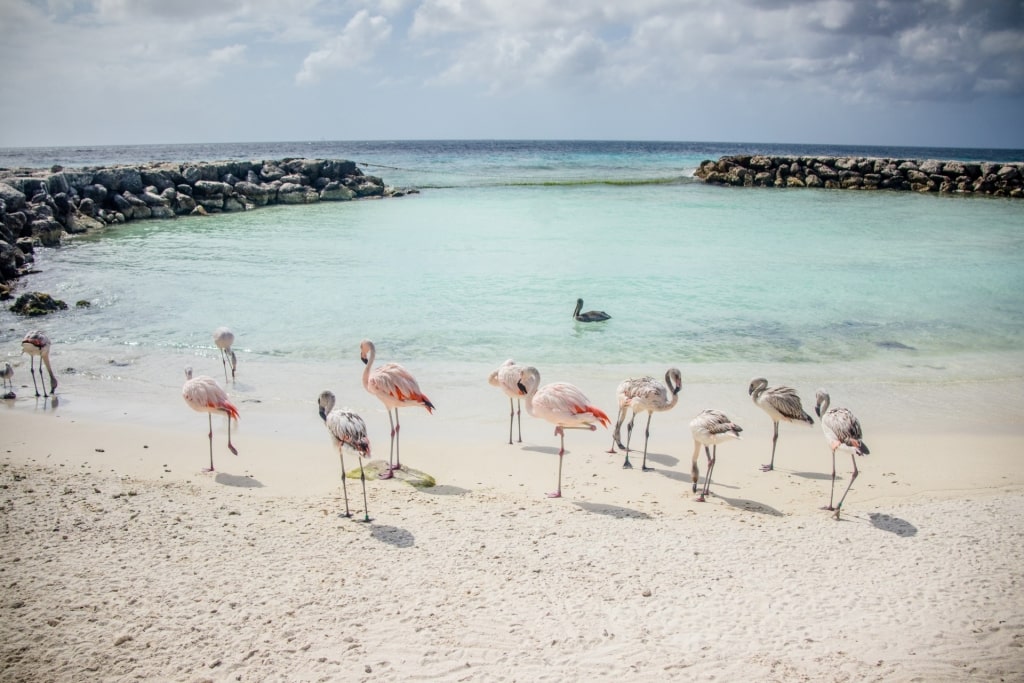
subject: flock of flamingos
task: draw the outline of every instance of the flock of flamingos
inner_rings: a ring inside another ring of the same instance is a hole
[[[598,424],[609,427],[611,419],[574,385],[562,381],[540,385],[540,373],[535,367],[518,364],[509,359],[489,375],[489,383],[501,389],[510,399],[509,444],[513,443],[513,422],[519,418],[518,439],[521,443],[521,401],[525,400],[527,414],[553,423],[560,441],[557,489],[547,496],[560,498],[565,429],[595,430]],[[399,407],[421,406],[431,413],[435,407],[422,391],[413,375],[401,365],[389,362],[375,367],[376,345],[367,338],[360,343],[360,357],[365,366],[362,377],[363,387],[385,405],[392,429],[388,466],[378,477],[390,479],[396,469],[401,471]],[[641,469],[650,470],[646,465],[650,423],[653,413],[668,411],[676,405],[682,382],[680,369],[669,368],[663,382],[652,377],[633,378],[622,381],[617,388],[618,412],[609,453],[615,453],[617,448],[625,452],[624,468],[631,468],[630,445],[636,414],[647,412]],[[828,507],[837,520],[845,498],[858,474],[856,456],[869,454],[859,421],[847,408],[831,407],[828,392],[817,390],[815,408],[833,459],[832,486]],[[370,444],[364,419],[354,412],[335,407],[336,397],[331,391],[323,391],[318,398],[318,410],[338,450],[341,464],[346,517],[351,517],[345,480],[344,449],[354,451],[359,458],[364,507],[364,521],[370,522],[362,458],[370,457]],[[697,500],[703,502],[708,494],[718,443],[740,438],[741,428],[719,410],[705,409],[689,423],[694,443],[691,472],[693,493],[697,492],[699,454],[703,446],[707,461],[703,488]],[[210,466],[203,471],[214,471],[212,415],[223,414],[228,418],[228,450],[238,454],[231,440],[231,422],[240,416],[224,389],[211,376],[192,376],[192,368],[186,368],[182,396],[191,409],[209,414]],[[796,390],[786,386],[769,387],[764,377],[751,380],[748,391],[754,403],[765,411],[774,424],[771,461],[761,469],[772,471],[780,421],[813,425],[814,419],[804,411]],[[39,381],[47,397],[43,366],[49,374],[51,394],[58,385],[49,361],[50,341],[41,331],[32,331],[24,337],[21,349],[31,357],[30,369],[37,397],[35,358],[39,357]],[[216,328],[212,337],[221,354],[226,382],[236,376],[237,359],[233,351],[234,335],[227,327]],[[835,456],[838,449],[850,453],[853,469],[849,485],[834,505]],[[579,322],[601,322],[611,317],[601,311],[581,312],[583,299],[578,300],[572,317]],[[0,371],[4,382],[5,398],[13,398],[13,370],[9,362]],[[621,440],[621,426],[631,410],[625,446]]]

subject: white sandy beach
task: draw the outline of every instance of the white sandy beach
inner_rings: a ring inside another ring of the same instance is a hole
[[[871,448],[838,522],[819,507],[827,501],[830,462],[820,428],[782,425],[775,473],[758,471],[769,455],[772,424],[744,393],[713,386],[685,385],[679,407],[651,421],[651,472],[621,470],[622,454],[609,455],[610,432],[568,432],[562,500],[543,497],[555,485],[558,443],[550,425],[523,416],[524,444],[507,445],[508,400],[483,379],[456,402],[442,390],[437,414],[402,410],[402,461],[435,476],[438,486],[420,490],[400,481],[369,481],[370,525],[343,518],[339,465],[310,393],[307,400],[275,400],[257,390],[253,367],[242,365],[236,398],[242,413],[235,458],[224,449],[224,420],[214,420],[216,474],[201,474],[207,458],[206,418],[189,410],[173,389],[165,402],[91,405],[87,381],[63,376],[57,406],[31,397],[31,386],[2,406],[0,658],[3,681],[71,680],[280,681],[381,680],[661,680],[872,681],[1024,680],[1024,468],[1020,467],[1024,422],[1005,398],[1022,395],[1020,379],[940,387],[969,419],[952,424],[920,410],[917,400],[937,387],[900,387],[873,402],[865,385],[833,387],[833,403],[857,408]],[[689,420],[701,407],[721,407],[745,427],[743,440],[721,446],[708,503],[691,494]],[[358,389],[357,378],[340,393],[366,417],[377,458],[387,456],[387,415]],[[614,383],[611,372],[586,388],[613,415]],[[849,481],[849,455],[840,453],[837,497]],[[363,510],[358,480],[349,479],[349,495],[357,518]],[[912,420],[892,415],[893,405],[906,405]],[[805,404],[813,400],[813,386],[799,385]],[[632,446],[642,448],[642,416]]]

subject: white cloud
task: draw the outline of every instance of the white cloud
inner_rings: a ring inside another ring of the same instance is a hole
[[[348,22],[341,33],[328,40],[324,45],[307,56],[295,78],[298,84],[315,84],[327,72],[346,69],[370,61],[379,46],[386,43],[391,34],[391,26],[386,18],[379,15],[373,16],[366,10],[360,10]]]

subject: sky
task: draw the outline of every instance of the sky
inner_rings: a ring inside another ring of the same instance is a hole
[[[329,140],[464,139],[566,139],[750,142],[1024,148],[1024,0],[0,0],[0,58],[5,78],[0,97],[0,147]]]

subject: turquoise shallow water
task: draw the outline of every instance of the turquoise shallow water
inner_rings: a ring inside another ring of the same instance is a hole
[[[512,149],[491,143],[453,143],[449,149],[358,150],[388,183],[422,187],[422,193],[396,199],[261,209],[245,213],[129,224],[39,253],[40,272],[21,284],[69,301],[88,300],[93,305],[30,322],[3,311],[0,343],[14,356],[25,330],[44,327],[68,362],[103,375],[102,363],[128,357],[142,380],[179,382],[180,364],[170,372],[164,359],[178,355],[213,360],[211,331],[226,324],[235,330],[243,362],[352,364],[360,338],[374,338],[383,358],[447,366],[495,366],[510,356],[537,364],[662,367],[679,364],[692,374],[725,364],[747,377],[760,367],[866,364],[880,373],[912,363],[957,368],[957,378],[1021,371],[1003,366],[1005,355],[1019,351],[1024,325],[1024,204],[1008,200],[829,191],[719,188],[689,181],[693,168],[716,149],[593,145]],[[607,323],[585,326],[570,319],[576,297],[613,315]],[[322,157],[345,154],[314,146],[297,152]]]

